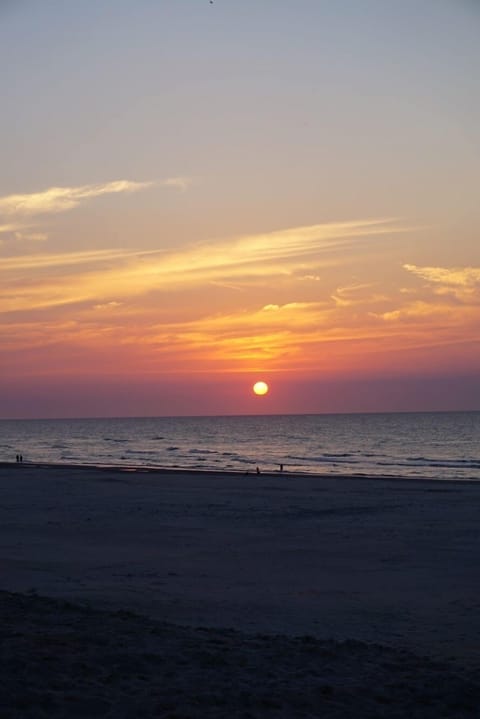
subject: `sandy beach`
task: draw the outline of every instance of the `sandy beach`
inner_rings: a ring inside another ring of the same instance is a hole
[[[475,717],[480,705],[480,599],[479,554],[480,485],[475,483],[356,478],[129,471],[81,467],[2,464],[0,468],[0,544],[3,687],[0,704],[1,717],[83,716],[237,717],[396,717]]]

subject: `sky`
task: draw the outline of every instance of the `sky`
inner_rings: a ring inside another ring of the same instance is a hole
[[[57,0],[0,0],[0,160],[0,418],[467,410],[480,410],[480,42],[480,4],[475,0],[213,0],[85,0],[80,4]],[[257,379],[267,382],[271,390],[260,398],[251,391]]]

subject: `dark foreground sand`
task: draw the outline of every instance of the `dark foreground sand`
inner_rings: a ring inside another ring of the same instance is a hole
[[[155,473],[132,474],[116,470],[0,465],[0,686],[0,717],[171,717],[436,717],[480,717],[480,595],[478,561],[480,554],[480,484],[327,478],[222,476],[209,474]]]
[[[105,613],[61,601],[1,592],[0,597],[1,680],[0,713],[3,719],[11,717],[163,717],[173,719],[192,717],[389,717],[433,718],[448,717],[479,717],[480,687],[473,677],[463,674],[445,662],[434,662],[407,652],[355,641],[339,642],[318,640],[308,636],[295,638],[279,635],[248,635],[230,630],[187,628],[153,621],[124,611]]]

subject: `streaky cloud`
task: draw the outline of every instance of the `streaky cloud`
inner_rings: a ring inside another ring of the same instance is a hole
[[[151,186],[153,182],[138,182],[126,180],[118,180],[106,183],[86,185],[75,187],[52,187],[40,192],[25,194],[14,194],[6,196],[0,198],[0,214],[7,216],[26,216],[65,212],[78,206],[82,201],[110,194],[138,192]]]
[[[183,192],[187,190],[192,183],[192,179],[188,177],[178,176],[180,177],[174,177],[163,180],[161,184],[167,187],[171,187],[179,189]]]
[[[453,268],[435,267],[419,267],[415,265],[407,264],[403,264],[404,269],[417,276],[432,283],[437,283],[454,287],[473,288],[480,284],[480,268],[472,267],[457,267]]]
[[[150,253],[140,253],[136,251],[128,251],[120,249],[106,249],[104,250],[90,250],[65,253],[41,253],[3,258],[0,265],[0,272],[30,269],[33,270],[45,268],[62,267],[72,267],[78,265],[96,263],[102,263],[106,261],[116,261],[129,258],[133,256],[137,258]]]
[[[31,242],[35,243],[40,242],[45,242],[48,238],[48,234],[44,232],[22,232],[16,231],[14,236],[16,241],[21,242]]]
[[[446,313],[446,308],[440,305],[418,300],[403,307],[382,313],[369,313],[373,316],[386,322],[394,322],[407,319],[409,320],[427,318],[434,316],[440,316],[445,317]]]
[[[21,229],[23,229],[24,225],[12,224],[1,224],[0,227],[0,234],[3,233],[10,233],[15,232]]]
[[[44,254],[40,253],[6,258],[0,268],[5,273],[28,269],[35,273],[26,284],[14,279],[15,293],[0,289],[0,301],[3,311],[34,309],[86,301],[102,304],[113,298],[123,299],[146,294],[153,291],[159,292],[190,287],[199,287],[215,282],[236,285],[237,289],[243,284],[264,283],[270,278],[278,278],[281,273],[300,271],[309,259],[314,258],[316,263],[342,262],[341,258],[331,259],[337,249],[353,241],[405,231],[386,220],[362,220],[320,224],[239,237],[214,243],[192,245],[176,252],[157,251],[93,250],[72,253]],[[57,267],[71,268],[60,275],[52,270]]]

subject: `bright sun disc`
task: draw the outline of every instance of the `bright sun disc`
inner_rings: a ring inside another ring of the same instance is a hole
[[[269,388],[267,384],[263,381],[259,381],[254,384],[253,389],[254,393],[257,395],[264,395],[268,392]]]

